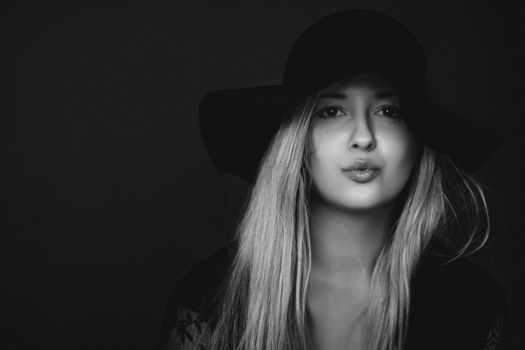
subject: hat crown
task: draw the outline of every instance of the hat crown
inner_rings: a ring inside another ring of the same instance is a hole
[[[325,16],[316,22],[300,35],[294,44],[287,59],[283,76],[283,85],[296,86],[327,84],[334,82],[342,77],[364,71],[377,72],[395,80],[401,78],[417,85],[421,84],[425,85],[426,61],[424,51],[415,36],[399,21],[387,15],[375,11],[359,9],[342,11]]]

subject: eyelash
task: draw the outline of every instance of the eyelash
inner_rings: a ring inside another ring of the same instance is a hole
[[[339,111],[340,113],[341,111],[341,109],[337,107],[326,107],[316,112],[315,115],[319,116],[321,118],[326,119],[338,117],[339,116],[327,116],[323,115],[323,113],[329,110],[334,109]]]
[[[401,111],[399,107],[393,106],[387,105],[389,106],[383,106],[380,110],[380,111],[384,111],[385,109],[389,109],[394,111],[398,114],[395,116],[383,116],[389,119],[401,119]],[[331,109],[335,109],[341,112],[341,109],[338,107],[331,106],[322,109],[316,112],[315,115],[325,119],[334,118],[340,117],[339,116],[324,116],[323,113]]]
[[[386,116],[387,118],[394,119],[401,119],[402,117],[401,109],[395,106],[385,106],[381,108],[380,111],[387,109],[390,109],[394,111],[395,112],[395,116]]]

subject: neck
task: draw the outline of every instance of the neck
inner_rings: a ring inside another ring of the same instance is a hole
[[[355,274],[364,275],[370,279],[376,259],[387,238],[391,224],[393,210],[392,206],[386,206],[369,210],[355,211],[345,211],[322,204],[317,203],[312,206],[310,222],[310,235],[312,251],[312,273],[319,273],[327,276],[347,278]]]

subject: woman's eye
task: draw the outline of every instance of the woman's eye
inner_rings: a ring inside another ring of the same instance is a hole
[[[317,112],[316,115],[317,115],[322,118],[330,118],[339,117],[345,114],[338,108],[336,107],[327,107]]]
[[[382,107],[379,111],[380,115],[388,118],[395,119],[400,119],[401,117],[401,111],[398,107],[392,106],[385,106],[387,107]]]

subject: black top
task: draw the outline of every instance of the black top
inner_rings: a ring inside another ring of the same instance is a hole
[[[509,349],[504,341],[507,321],[505,310],[505,295],[501,286],[484,270],[463,258],[458,259],[446,265],[437,264],[434,260],[426,256],[420,261],[412,285],[412,298],[410,308],[409,324],[405,350],[425,349],[430,350],[469,350]],[[189,272],[177,284],[169,302],[161,339],[161,349],[187,349],[197,334],[210,332],[214,325],[208,322],[215,305],[214,296],[225,278],[233,256],[233,247],[227,247],[220,250],[211,256],[196,263]]]

